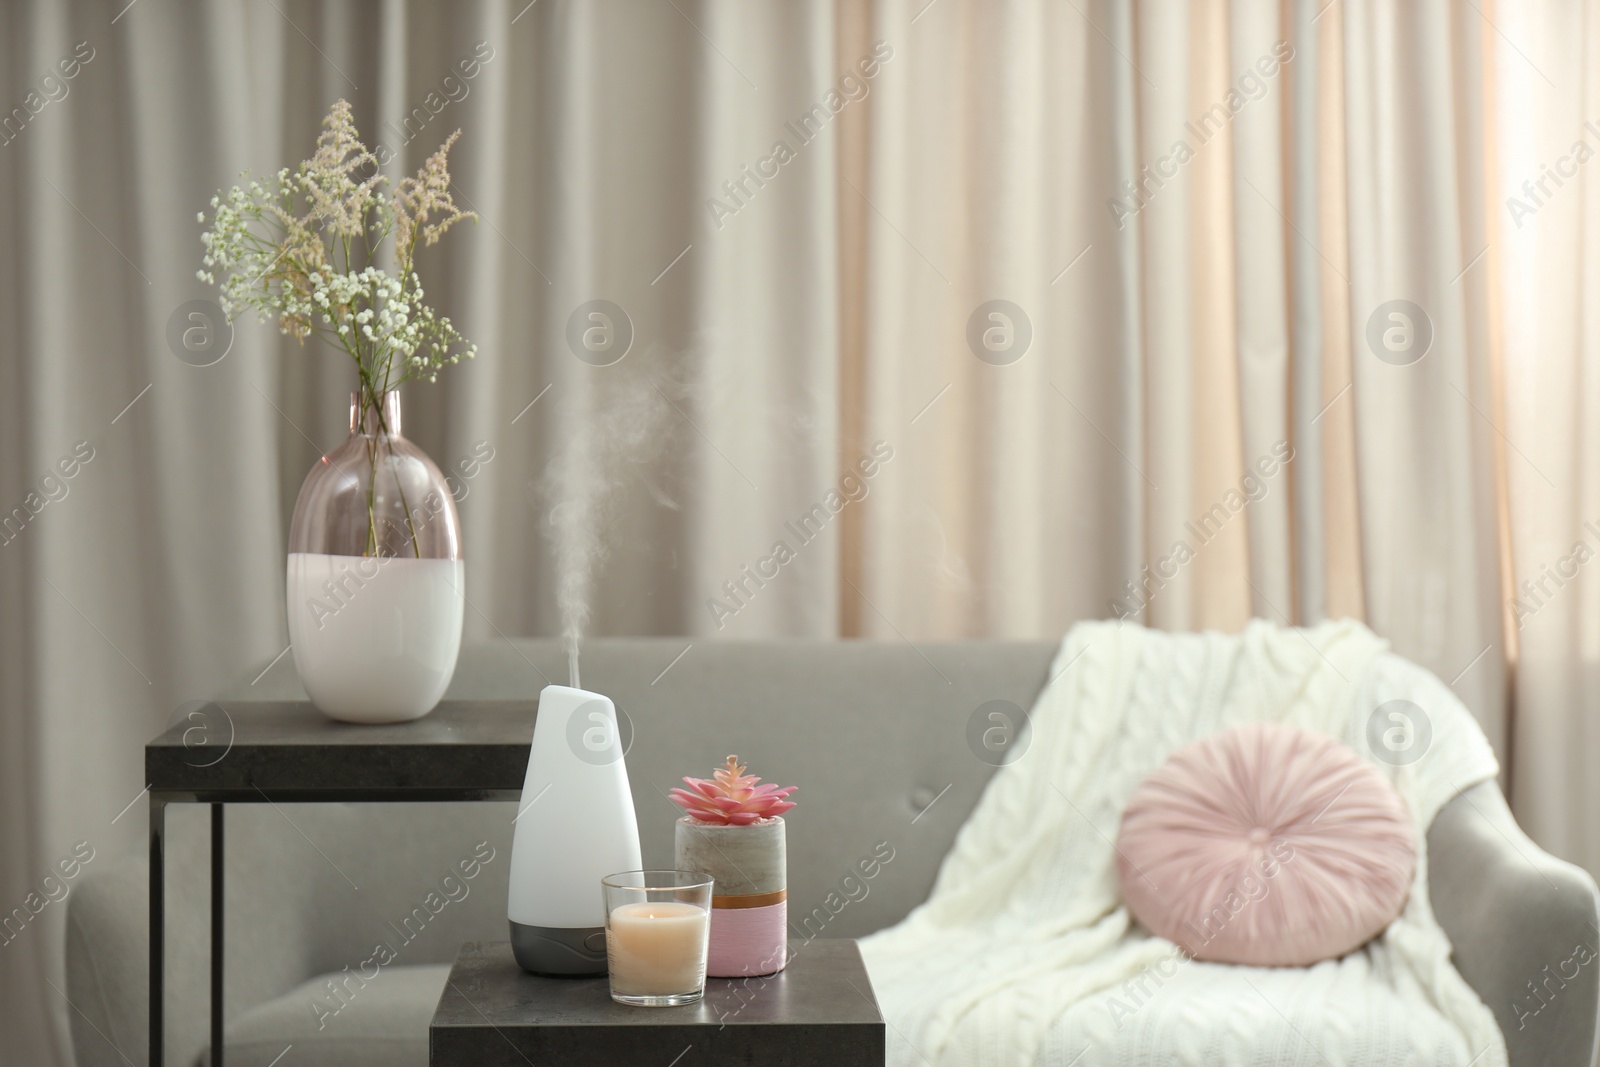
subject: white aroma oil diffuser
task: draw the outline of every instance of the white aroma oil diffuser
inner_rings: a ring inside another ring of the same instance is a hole
[[[573,687],[549,685],[540,694],[531,749],[512,843],[508,913],[513,954],[521,967],[536,974],[564,976],[604,975],[607,971],[604,902],[600,882],[605,875],[642,868],[638,830],[613,701],[604,696]]]

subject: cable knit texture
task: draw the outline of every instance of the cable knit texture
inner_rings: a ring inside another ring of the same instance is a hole
[[[1440,808],[1460,791],[1497,773],[1492,752],[1470,713],[1435,676],[1389,652],[1386,643],[1353,621],[1289,631],[1258,620],[1239,634],[1167,634],[1115,622],[1080,623],[1068,633],[1031,715],[1032,742],[1022,757],[997,772],[943,863],[930,898],[899,924],[860,943],[890,1029],[889,1060],[896,1065],[1011,1067],[1128,1067],[1157,1063],[1201,1067],[1401,1067],[1407,1065],[1505,1067],[1506,1049],[1491,1013],[1450,964],[1450,944],[1430,911],[1425,831]],[[1133,924],[1119,894],[1113,842],[1123,810],[1138,784],[1179,748],[1233,726],[1275,721],[1327,734],[1349,744],[1398,789],[1411,819],[1417,858],[1406,909],[1381,935],[1350,955],[1301,968],[1262,968],[1188,960],[1176,945]],[[1429,716],[1432,742],[1420,759],[1400,767],[1375,759],[1367,741],[1367,721],[1382,704],[1409,699]]]
[[[1144,928],[1183,947],[1187,954],[1202,960],[1268,966],[1309,965],[1346,954],[1376,936],[1399,915],[1411,885],[1417,857],[1412,822],[1396,789],[1348,746],[1326,734],[1277,723],[1251,723],[1233,728],[1183,747],[1141,783],[1127,803],[1116,842],[1118,887],[1131,914]]]

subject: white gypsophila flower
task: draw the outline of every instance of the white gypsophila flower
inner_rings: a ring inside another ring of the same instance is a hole
[[[437,317],[429,306],[412,255],[417,242],[432,244],[457,220],[475,217],[454,208],[446,159],[453,135],[419,172],[388,195],[374,159],[357,138],[348,103],[339,101],[327,117],[313,159],[262,178],[243,177],[240,184],[211,198],[211,223],[200,235],[205,252],[197,279],[219,287],[219,303],[231,320],[245,310],[255,310],[263,321],[276,320],[282,332],[301,341],[318,332],[356,360],[365,388],[388,389],[411,377],[435,380],[439,367],[477,354],[446,317]],[[374,264],[379,246],[393,236],[394,275]],[[205,226],[206,212],[197,212],[197,221]]]

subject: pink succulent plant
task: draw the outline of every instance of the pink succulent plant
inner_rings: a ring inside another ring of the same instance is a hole
[[[797,805],[785,799],[798,787],[780,787],[770,784],[758,785],[760,777],[744,775],[746,768],[731,754],[724,767],[714,772],[713,781],[689,777],[682,778],[690,789],[672,788],[671,799],[686,811],[690,817],[702,823],[741,826],[779,815]]]

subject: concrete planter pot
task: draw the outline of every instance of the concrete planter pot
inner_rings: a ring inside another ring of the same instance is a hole
[[[787,899],[785,825],[782,817],[773,817],[745,826],[706,824],[685,815],[676,824],[676,869],[705,872],[715,879],[707,969],[708,976],[728,978],[770,974],[782,970],[787,962]]]

